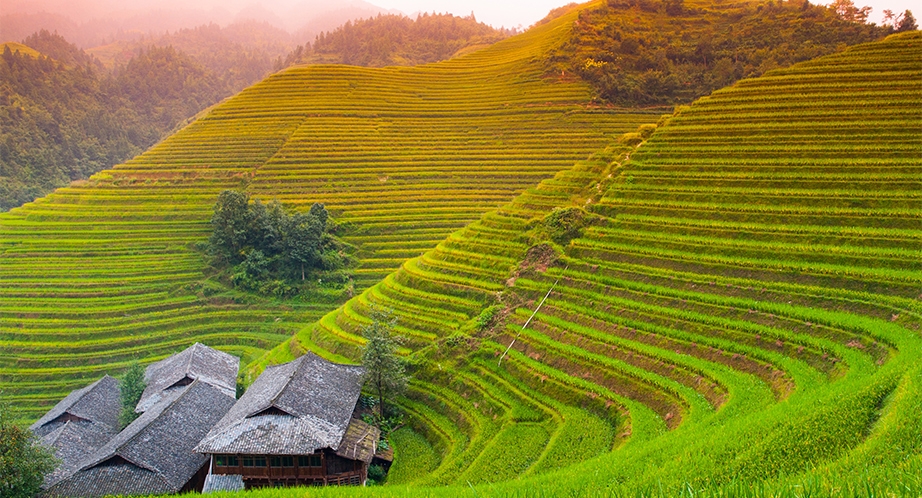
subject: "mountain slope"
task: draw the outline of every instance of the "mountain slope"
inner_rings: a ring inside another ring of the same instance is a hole
[[[356,356],[370,305],[393,308],[401,331],[410,337],[416,369],[405,409],[438,458],[426,468],[393,468],[402,481],[424,486],[500,481],[575,465],[544,477],[492,486],[490,495],[514,495],[526,487],[553,495],[613,492],[676,495],[696,490],[745,496],[800,489],[815,494],[919,493],[918,471],[922,467],[920,337],[922,326],[922,209],[922,36],[916,31],[766,74],[703,98],[654,131],[646,127],[483,217],[309,327],[263,360],[280,361],[307,347]],[[635,151],[631,145],[650,135]]]
[[[306,208],[317,201],[326,203],[361,262],[355,285],[360,289],[377,281],[407,259],[432,247],[446,235],[608,142],[612,137],[656,116],[590,106],[590,91],[584,84],[547,82],[541,76],[540,58],[568,30],[573,18],[563,19],[450,62],[413,68],[366,69],[343,66],[296,67],[273,76],[220,105],[199,120],[130,161],[0,216],[0,386],[24,417],[36,417],[65,392],[137,358],[150,362],[198,340],[250,358],[288,338],[297,324],[308,323],[330,310],[338,298],[333,288],[325,302],[278,301],[228,291],[205,280],[206,263],[195,245],[207,239],[212,208],[220,191],[244,185],[254,196]]]

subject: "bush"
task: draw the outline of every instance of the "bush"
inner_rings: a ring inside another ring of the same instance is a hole
[[[370,465],[368,469],[368,480],[370,485],[376,485],[383,484],[386,478],[387,474],[384,468],[378,465]]]
[[[9,405],[4,402],[0,401],[0,495],[4,498],[30,498],[38,493],[46,474],[52,472],[57,464],[51,450],[37,443],[35,436],[27,430],[15,424],[11,421]]]
[[[136,361],[130,364],[119,384],[122,409],[119,415],[119,424],[122,429],[138,418],[139,414],[134,411],[141,397],[146,386],[144,379],[144,368]]]

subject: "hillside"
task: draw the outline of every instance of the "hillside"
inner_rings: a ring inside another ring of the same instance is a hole
[[[644,127],[460,230],[272,352],[264,361],[282,361],[303,349],[355,358],[371,304],[393,309],[413,351],[414,380],[404,406],[413,423],[393,435],[398,450],[390,484],[456,486],[521,479],[488,487],[490,496],[518,496],[527,488],[555,496],[611,493],[698,496],[795,496],[919,494],[922,465],[922,337],[922,208],[922,34],[914,31],[743,81],[680,110],[658,128]],[[425,489],[426,496],[454,496],[461,488]],[[377,493],[386,496],[413,494],[399,487]],[[522,329],[546,294],[548,300]]]
[[[334,63],[374,67],[419,65],[449,59],[463,49],[481,48],[508,37],[511,33],[480,23],[474,17],[459,17],[449,14],[420,14],[415,19],[398,15],[379,15],[373,18],[348,22],[334,30],[321,33],[307,46],[299,46],[297,50],[286,57],[285,67],[297,63]]]
[[[591,4],[582,9],[570,37],[552,51],[546,62],[548,75],[564,77],[576,75],[593,86],[600,100],[626,106],[685,104],[743,78],[759,76],[769,70],[782,67],[839,51],[843,46],[878,40],[893,31],[892,27],[864,23],[857,14],[836,11],[833,6],[815,5],[808,2],[721,2],[694,0],[609,0]],[[841,4],[859,10],[848,0],[842,0]]]
[[[237,292],[207,280],[208,267],[197,244],[207,239],[213,206],[221,190],[245,186],[251,195],[307,210],[313,202],[325,203],[361,263],[349,292],[364,289],[468,223],[604,145],[616,136],[658,116],[590,105],[591,91],[585,84],[549,82],[542,78],[541,56],[567,33],[573,18],[564,18],[485,49],[447,62],[414,68],[371,69],[343,66],[313,66],[288,69],[244,91],[138,157],[0,216],[0,387],[25,418],[35,418],[68,391],[135,359],[153,361],[198,340],[251,360],[287,338],[303,324],[312,322],[341,303],[342,282],[318,283],[318,291],[308,299],[281,302]]]
[[[21,51],[3,51],[0,57],[0,212],[15,207],[116,164],[141,152],[166,135],[184,121],[229,93],[224,83],[186,55],[171,48],[152,48],[134,56],[117,74],[107,73],[97,61],[59,35],[41,31],[24,40],[37,56]]]
[[[12,54],[18,52],[24,55],[27,55],[33,58],[37,58],[41,57],[41,53],[21,43],[15,42],[8,42],[0,44],[0,51],[4,52],[8,51]]]

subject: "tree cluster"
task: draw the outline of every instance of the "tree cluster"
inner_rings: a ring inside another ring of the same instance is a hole
[[[341,243],[333,234],[328,212],[322,204],[313,204],[308,212],[288,212],[277,200],[266,204],[258,200],[251,202],[245,191],[227,190],[220,194],[211,222],[213,229],[209,242],[209,250],[215,258],[216,266],[230,269],[232,283],[239,288],[282,296],[298,292],[298,284],[306,282],[313,275],[343,268],[348,262]]]
[[[686,6],[682,0],[609,0],[595,8],[583,10],[574,24],[570,39],[552,53],[547,65],[548,75],[558,77],[576,75],[593,85],[602,101],[624,106],[663,106],[687,103],[743,78],[759,76],[767,71],[835,52],[843,46],[876,40],[892,32],[892,28],[860,23],[861,9],[850,10],[851,0],[841,0],[833,7],[816,6],[806,1],[767,1],[761,4],[746,3],[730,8],[711,9]]]
[[[373,67],[396,65],[406,66],[423,64],[448,59],[461,49],[476,45],[493,43],[511,35],[513,31],[496,29],[488,25],[477,22],[474,17],[459,17],[449,14],[420,14],[415,20],[401,15],[380,15],[376,17],[347,23],[331,32],[324,32],[317,36],[313,44],[300,47],[278,63],[279,69],[297,63],[334,63]]]

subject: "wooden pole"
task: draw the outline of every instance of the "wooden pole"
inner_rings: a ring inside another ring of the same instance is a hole
[[[500,358],[498,362],[498,366],[501,366],[501,362],[505,357],[520,335],[522,331],[524,331],[540,309],[558,283],[560,279],[558,276],[558,278],[551,287],[546,294],[522,328],[515,336],[510,344],[506,349]],[[565,272],[568,268],[568,265],[565,269]]]

